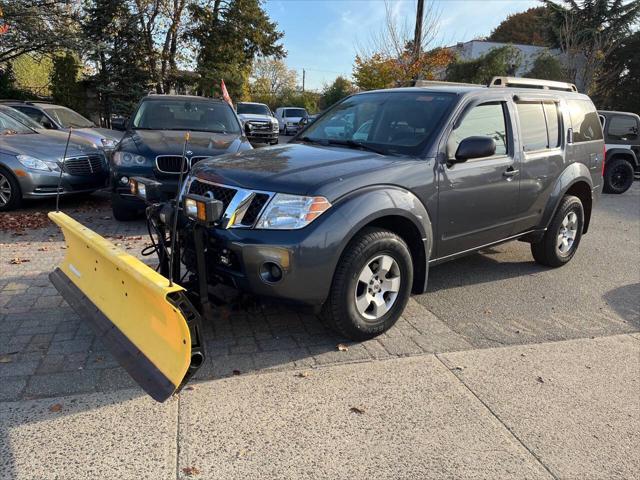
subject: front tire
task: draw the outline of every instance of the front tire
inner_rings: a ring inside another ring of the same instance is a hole
[[[116,194],[112,194],[111,198],[112,212],[115,219],[119,221],[131,221],[136,219],[140,216],[140,212],[133,206],[121,201]]]
[[[345,337],[358,341],[372,338],[386,331],[394,325],[402,313],[410,296],[413,279],[413,265],[409,249],[402,238],[390,231],[376,228],[366,228],[353,239],[342,254],[334,276],[328,299],[323,308],[323,316],[333,329]]]
[[[605,193],[622,194],[630,188],[634,179],[634,169],[632,164],[624,158],[613,158],[611,163],[605,165],[604,184],[603,190]]]
[[[578,197],[567,195],[562,200],[549,226],[542,239],[538,242],[531,244],[531,251],[535,261],[539,264],[554,268],[559,267],[569,262],[577,250],[581,239],[584,223],[584,213],[582,203]]]
[[[18,208],[22,202],[22,194],[19,183],[15,178],[12,173],[0,166],[0,211],[9,211]]]

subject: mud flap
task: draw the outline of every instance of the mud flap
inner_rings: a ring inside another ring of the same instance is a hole
[[[204,354],[200,339],[200,316],[188,300],[182,287],[175,284],[170,287],[167,279],[137,259],[63,213],[51,212],[48,217],[62,229],[67,245],[66,255],[59,267],[50,276],[51,282],[80,317],[88,321],[108,349],[138,384],[155,400],[162,402],[178,391],[203,362]]]

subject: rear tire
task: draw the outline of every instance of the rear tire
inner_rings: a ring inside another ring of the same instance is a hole
[[[118,198],[117,194],[112,194],[111,198],[112,210],[113,215],[116,220],[121,221],[131,221],[136,219],[141,216],[139,210],[129,204],[122,201]]]
[[[394,325],[402,313],[410,296],[413,280],[413,265],[409,249],[402,238],[390,231],[376,228],[366,228],[351,241],[343,253],[336,269],[328,298],[323,307],[323,316],[329,325],[339,333],[347,338],[359,341],[372,338],[386,331]]]
[[[0,167],[0,211],[7,211],[19,208],[22,202],[22,192],[19,184],[11,172],[4,168]]]
[[[611,160],[610,164],[605,164],[604,185],[603,191],[606,193],[621,194],[628,190],[632,185],[634,178],[634,169],[632,164],[627,160],[623,158],[615,158]]]
[[[578,197],[567,195],[562,200],[549,226],[542,239],[538,242],[531,244],[531,251],[535,261],[539,264],[554,268],[559,267],[569,262],[577,250],[581,239],[584,222],[584,215],[582,203]]]

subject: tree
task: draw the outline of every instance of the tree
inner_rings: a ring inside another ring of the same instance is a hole
[[[332,84],[325,86],[320,99],[320,106],[323,110],[355,92],[355,88],[351,82],[342,76],[338,76]]]
[[[197,69],[200,74],[200,91],[207,94],[219,93],[220,80],[223,79],[232,98],[241,96],[246,92],[253,61],[256,56],[282,58],[287,54],[280,42],[284,34],[277,30],[277,24],[271,21],[263,8],[260,0],[214,0],[212,8],[193,3],[189,8],[194,24],[189,33],[189,38],[194,41],[199,48],[197,59]]]
[[[77,110],[82,106],[81,90],[78,81],[78,77],[80,66],[76,57],[71,52],[65,52],[64,54],[55,56],[53,60],[53,67],[50,78],[52,95],[55,102]]]
[[[453,54],[449,49],[438,48],[421,54],[417,61],[408,60],[412,53],[411,48],[407,48],[399,58],[386,56],[381,53],[376,53],[365,59],[357,54],[354,64],[353,76],[355,83],[359,89],[366,90],[395,87],[410,84],[415,78],[428,79],[434,79],[438,73],[446,68],[455,59]]]
[[[523,12],[510,15],[495,28],[487,40],[495,42],[525,44],[550,47],[553,46],[554,38],[549,28],[547,7],[543,6],[531,8]]]
[[[76,48],[78,40],[78,10],[74,7],[75,3],[64,0],[0,0],[0,12],[2,12],[2,33],[0,37],[0,64],[13,60],[25,54],[34,53],[53,53],[60,50]]]
[[[522,76],[526,77],[559,81],[570,81],[568,73],[558,58],[547,51],[544,51],[536,57],[530,70]]]
[[[562,0],[561,4],[550,0],[544,0],[551,14],[553,29],[561,49],[567,60],[567,69],[572,80],[582,92],[591,93],[594,89],[598,75],[601,73],[607,59],[623,40],[630,36],[640,16],[640,1],[610,0]]]
[[[285,94],[285,92],[291,92],[295,91],[297,84],[297,74],[295,70],[289,69],[281,59],[275,58],[258,58],[253,64],[251,75],[250,95],[256,101],[269,104],[274,103],[276,98]]]
[[[518,49],[512,46],[508,45],[503,47],[495,48],[476,59],[457,61],[449,65],[446,70],[446,77],[447,81],[474,83],[487,85],[493,76],[513,76],[518,69],[522,61],[522,57]]]
[[[12,66],[15,76],[15,87],[26,94],[38,97],[45,97],[51,95],[50,82],[50,78],[53,67],[53,63],[51,55],[34,54],[26,54],[17,58],[10,62]]]

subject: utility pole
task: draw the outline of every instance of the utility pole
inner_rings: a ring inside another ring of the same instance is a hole
[[[306,72],[304,68],[303,67],[302,84],[302,91],[304,94],[305,90],[305,80]]]
[[[415,63],[419,62],[421,54],[422,40],[423,15],[424,7],[424,0],[417,0],[417,4],[416,19],[414,36],[413,47],[413,62]],[[420,73],[416,73],[416,80],[420,77]]]

